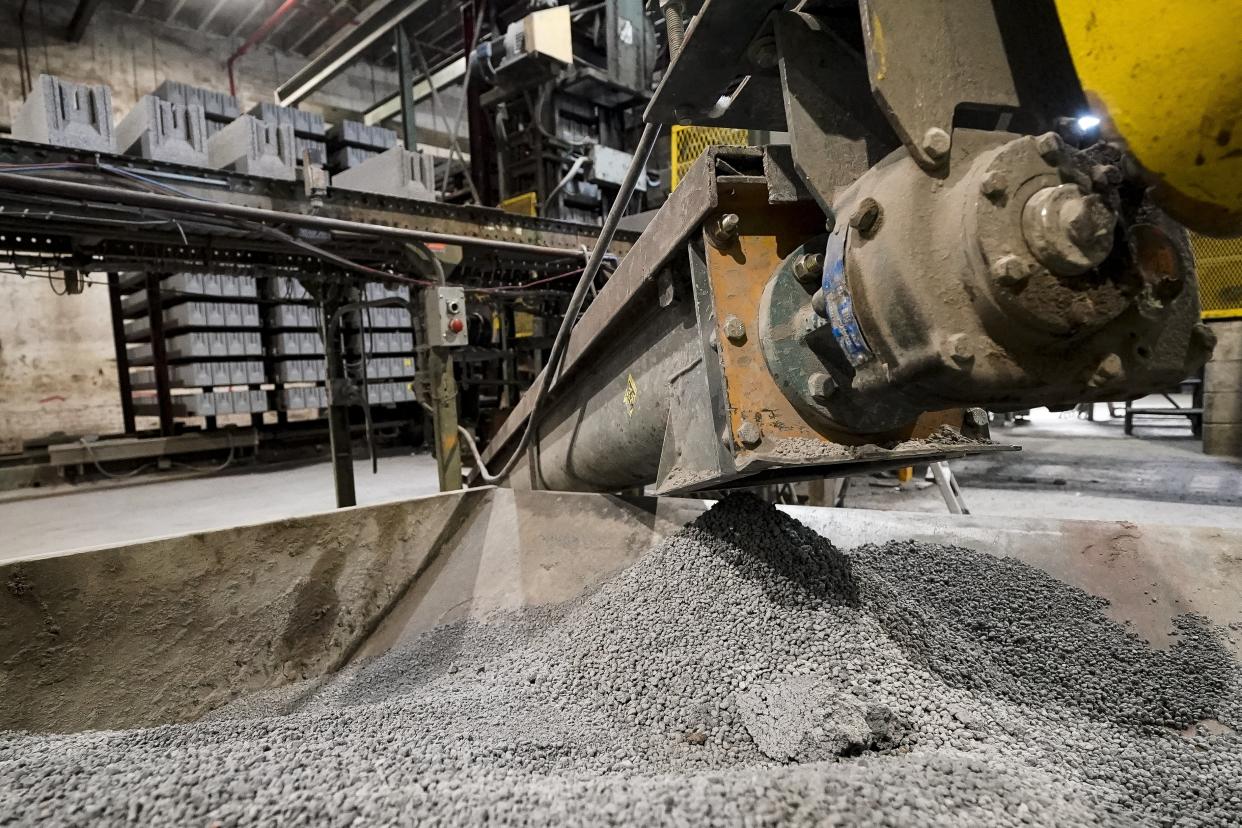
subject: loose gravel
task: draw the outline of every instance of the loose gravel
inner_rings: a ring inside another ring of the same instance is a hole
[[[730,497],[597,590],[571,603],[443,627],[398,645],[390,654],[324,682],[248,698],[192,725],[70,735],[0,734],[0,824],[348,824],[1007,825],[1242,825],[1242,672],[1217,631],[1202,618],[1182,616],[1170,647],[1155,650],[1105,615],[1105,603],[1019,562],[964,549],[905,542],[841,552],[802,525],[751,497]]]

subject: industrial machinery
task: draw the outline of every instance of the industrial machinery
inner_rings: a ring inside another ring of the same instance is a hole
[[[788,132],[789,147],[710,151],[676,191],[567,339],[564,348],[489,447],[484,463],[511,471],[514,486],[591,491],[653,486],[668,493],[848,474],[861,468],[902,465],[1001,448],[987,440],[985,409],[1002,411],[1136,397],[1174,384],[1198,368],[1212,351],[1212,334],[1200,322],[1195,276],[1185,231],[1161,209],[1209,230],[1228,210],[1187,211],[1168,168],[1144,166],[1107,110],[1109,98],[1085,94],[1072,28],[1077,18],[1050,2],[1013,4],[946,0],[781,3],[749,0],[665,1],[664,7],[674,58],[645,116],[651,124],[689,123]]]

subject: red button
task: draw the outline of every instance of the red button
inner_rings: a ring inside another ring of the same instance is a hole
[[[464,324],[461,319],[455,318],[449,321],[448,326],[449,330],[455,334],[459,333],[464,329]]]

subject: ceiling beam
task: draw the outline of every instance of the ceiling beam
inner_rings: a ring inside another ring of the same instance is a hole
[[[307,28],[300,38],[289,48],[291,52],[298,53],[307,40],[317,33],[328,20],[332,18],[342,9],[349,6],[352,13],[352,6],[350,0],[339,0],[330,9],[327,14],[317,20],[314,24]]]
[[[218,0],[215,4],[199,24],[198,31],[205,31],[209,25],[228,2],[230,0]]]
[[[255,2],[250,12],[238,23],[230,33],[230,37],[237,37],[242,30],[246,28],[249,23],[264,9],[266,3]]]
[[[372,44],[389,33],[394,26],[425,7],[432,0],[377,0],[359,15],[356,26],[342,30],[331,40],[301,69],[277,88],[275,98],[279,105],[294,106],[312,94],[359,57]]]
[[[168,15],[165,21],[166,23],[171,24],[186,4],[187,0],[178,0]]]
[[[436,70],[432,71],[430,81],[425,77],[413,85],[413,99],[415,103],[430,97],[433,83],[437,91],[445,87],[461,81],[466,72],[466,60],[463,56]],[[398,92],[374,105],[363,114],[363,122],[368,125],[379,124],[398,114],[401,108],[400,93]]]
[[[80,42],[92,18],[100,4],[102,0],[79,0],[67,30],[67,38],[69,42]]]

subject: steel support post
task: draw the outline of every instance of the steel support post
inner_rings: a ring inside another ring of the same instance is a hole
[[[129,435],[136,433],[136,426],[128,357],[124,331],[124,322],[118,273],[112,272],[107,275],[118,383],[122,412],[124,434]]]
[[[322,328],[328,392],[328,418],[330,443],[337,508],[356,506],[356,499],[352,447],[348,414],[347,400],[342,398],[343,392],[348,385],[343,354],[340,342],[340,327],[331,325],[326,321],[333,318],[339,306],[337,302],[324,302],[321,316],[324,321]]]
[[[431,390],[435,439],[435,450],[441,491],[452,491],[462,488],[461,449],[458,431],[457,388],[454,373],[454,366],[450,349],[428,348],[428,377]]]
[[[162,274],[147,273],[146,278],[150,336],[152,348],[152,357],[157,394],[160,436],[172,436],[174,429],[170,384],[170,375],[167,358],[166,342],[163,324],[161,293]]]
[[[415,105],[413,87],[413,68],[409,34],[404,23],[399,23],[395,26],[398,70],[400,90],[402,137],[406,150],[413,150],[417,148],[417,139],[415,123]]]

